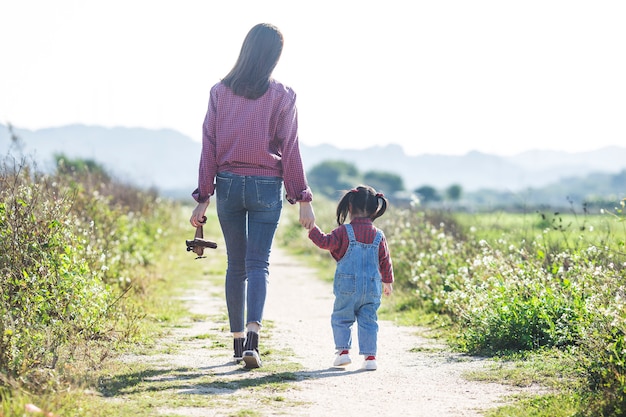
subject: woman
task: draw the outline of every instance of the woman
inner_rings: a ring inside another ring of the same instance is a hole
[[[198,187],[192,194],[197,203],[190,220],[194,227],[200,227],[212,194],[216,195],[217,212],[226,245],[228,263],[225,282],[227,306],[236,362],[243,360],[247,368],[261,367],[258,345],[267,288],[270,249],[282,209],[282,189],[284,184],[287,200],[292,204],[299,203],[300,224],[308,229],[315,223],[311,191],[308,186],[299,151],[296,95],[293,90],[272,78],[272,73],[282,53],[283,35],[274,25],[258,24],[251,29],[244,40],[239,56],[232,70],[211,89],[208,109],[203,126],[203,141],[199,169]]]

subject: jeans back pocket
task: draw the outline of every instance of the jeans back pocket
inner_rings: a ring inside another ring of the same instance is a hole
[[[262,207],[269,208],[279,207],[282,203],[282,180],[276,179],[260,179],[256,178],[255,182],[257,198],[257,204]]]
[[[228,199],[232,182],[232,178],[223,177],[218,175],[216,178],[216,183],[215,187],[216,199],[219,201],[224,201]]]

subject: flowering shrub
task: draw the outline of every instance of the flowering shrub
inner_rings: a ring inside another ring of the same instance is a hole
[[[378,220],[379,225],[385,232],[391,252],[396,280],[395,286],[402,291],[412,292],[415,296],[413,307],[429,312],[452,315],[453,312],[445,301],[453,291],[458,290],[462,284],[457,271],[467,267],[467,259],[472,255],[473,247],[468,245],[451,217],[427,215],[423,212],[411,210],[401,210]]]
[[[454,218],[432,220],[431,214],[408,210],[395,212],[395,216],[388,216],[383,226],[390,244],[396,278],[396,287],[414,293],[415,307],[421,310],[449,315],[455,325],[459,347],[469,352],[487,354],[538,349],[548,347],[572,350],[578,354],[582,377],[588,378],[590,390],[599,398],[590,408],[595,415],[622,415],[626,410],[626,295],[624,288],[626,277],[626,256],[623,236],[588,226],[571,233],[563,226],[545,228],[537,232],[534,239],[527,241],[528,232],[512,228],[495,238],[487,240],[478,238],[476,229],[470,227],[460,233],[458,225],[451,227]],[[624,200],[615,220],[622,223]]]
[[[467,268],[458,271],[464,283],[459,290],[451,294],[446,301],[454,311],[462,327],[461,341],[465,349],[472,352],[491,353],[505,351],[529,350],[544,347],[557,347],[579,344],[581,329],[590,319],[586,302],[588,295],[585,284],[573,270],[556,269],[556,274],[546,270],[537,262],[529,262],[530,256],[523,250],[518,250],[511,245],[506,253],[493,248],[481,240],[482,252],[473,258]],[[565,264],[571,259],[564,255],[561,259]]]

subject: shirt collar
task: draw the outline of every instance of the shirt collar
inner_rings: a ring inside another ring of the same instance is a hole
[[[350,224],[372,224],[373,222],[371,218],[367,217],[358,217],[351,220]]]

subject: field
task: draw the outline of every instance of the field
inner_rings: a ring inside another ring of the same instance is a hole
[[[624,288],[626,265],[624,200],[612,212],[596,213],[581,212],[512,214],[504,212],[472,214],[425,210],[419,207],[392,209],[375,222],[386,233],[396,273],[394,302],[383,310],[384,317],[406,325],[427,325],[457,351],[500,359],[501,366],[494,373],[469,376],[478,379],[494,378],[520,384],[538,383],[552,389],[551,394],[539,398],[521,399],[518,405],[495,411],[493,416],[618,416],[626,414],[626,308]],[[39,175],[26,164],[4,164],[0,173],[0,296],[0,394],[3,416],[23,415],[24,405],[34,398],[63,410],[78,409],[83,400],[75,389],[105,364],[109,356],[155,337],[161,323],[174,319],[179,312],[166,297],[170,291],[157,270],[155,254],[171,243],[169,233],[180,228],[177,204],[159,198],[156,194],[118,184],[95,166],[79,161],[60,160],[56,175]],[[276,240],[332,279],[334,263],[328,254],[313,247],[294,217],[297,210],[285,210]],[[334,201],[315,201],[317,223],[328,233],[334,226]]]

